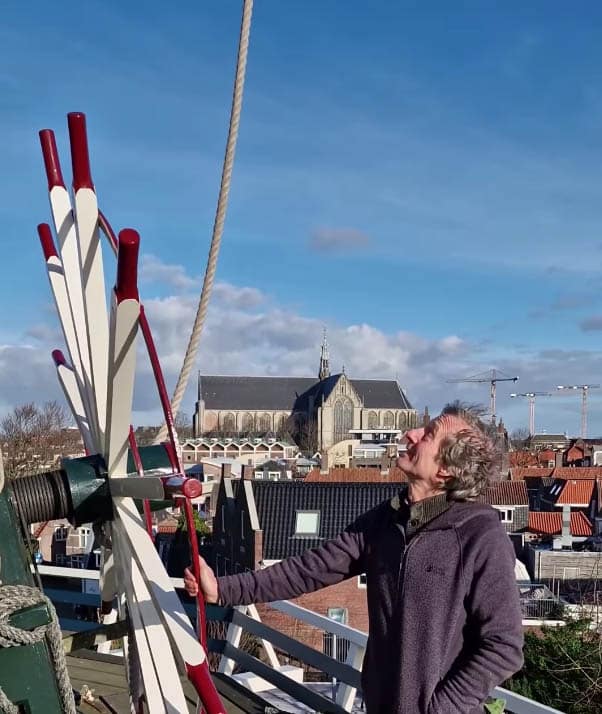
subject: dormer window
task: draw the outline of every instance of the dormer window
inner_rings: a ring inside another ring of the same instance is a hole
[[[320,511],[316,511],[300,510],[296,511],[295,526],[295,536],[318,536],[319,532]]]

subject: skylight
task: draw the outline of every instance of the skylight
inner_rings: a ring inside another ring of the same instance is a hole
[[[295,530],[295,535],[300,536],[317,536],[319,532],[319,521],[320,511],[296,511]]]

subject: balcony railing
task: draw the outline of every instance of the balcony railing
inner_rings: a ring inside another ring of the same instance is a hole
[[[326,641],[331,643],[329,652],[321,652],[261,622],[257,609],[253,606],[234,608],[207,606],[208,621],[225,623],[227,627],[225,637],[210,639],[209,650],[220,655],[219,672],[234,677],[254,691],[260,691],[267,700],[281,694],[316,711],[332,714],[346,714],[361,707],[361,700],[356,696],[360,686],[360,672],[367,641],[367,634],[287,601],[278,601],[268,606],[322,632]],[[563,714],[559,711],[501,688],[496,688],[491,696],[505,699],[507,714]],[[98,595],[47,587],[47,592],[54,602],[93,606],[98,604]],[[281,663],[276,650],[321,672],[333,685],[326,690],[321,686],[305,682],[300,668]],[[99,571],[40,566],[39,570],[42,575],[62,578],[98,580]],[[243,633],[251,634],[260,642],[266,655],[267,663],[243,650],[241,644]],[[60,620],[64,629],[86,630],[99,626],[95,623],[69,618]],[[183,588],[183,580],[171,578],[175,588]],[[344,662],[331,655],[345,654]],[[195,607],[189,606],[188,611],[193,617]],[[242,669],[242,673],[234,674],[235,667]]]

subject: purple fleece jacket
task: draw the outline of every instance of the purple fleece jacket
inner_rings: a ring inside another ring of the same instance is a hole
[[[368,714],[475,714],[483,712],[483,702],[495,687],[521,668],[523,637],[518,590],[514,575],[515,553],[494,509],[484,504],[457,502],[418,531],[408,543],[393,498],[363,515],[332,541],[262,570],[218,578],[220,602],[229,606],[294,598],[366,572],[370,634],[362,670],[362,687]]]

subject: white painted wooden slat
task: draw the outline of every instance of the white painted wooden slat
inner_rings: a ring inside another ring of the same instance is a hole
[[[100,453],[101,445],[99,440],[96,408],[87,335],[87,329],[84,305],[84,294],[80,266],[77,236],[70,198],[66,188],[62,186],[55,186],[50,190],[49,197],[55,230],[58,237],[60,256],[75,333],[85,395],[83,400],[90,412],[90,426],[96,445],[95,452]]]
[[[98,209],[96,195],[92,189],[82,188],[75,191],[74,210],[78,240],[80,265],[84,295],[84,305],[87,329],[88,348],[90,359],[91,373],[98,419],[99,439],[102,448],[105,430],[106,403],[108,366],[107,361],[107,351],[109,339],[109,333],[102,254],[98,226]]]
[[[118,537],[129,542],[130,549],[139,566],[153,599],[172,640],[172,646],[181,659],[180,666],[184,663],[194,666],[205,661],[206,655],[195,634],[194,630],[156,550],[143,525],[142,519],[131,499],[118,497],[113,499],[116,516],[114,527]]]
[[[124,572],[124,578],[128,600],[128,610],[136,613],[148,644],[148,652],[143,656],[140,652],[140,662],[146,690],[148,676],[155,673],[160,689],[163,707],[168,714],[178,714],[187,710],[186,699],[183,691],[177,666],[172,650],[170,640],[162,622],[161,614],[157,609],[135,558],[134,558],[127,540],[120,540],[117,547],[118,558],[120,562],[120,572]]]
[[[114,295],[111,316],[109,344],[109,377],[106,404],[106,445],[105,458],[110,478],[127,476],[128,439],[132,405],[136,360],[136,339],[140,307],[138,301],[130,299],[119,302]]]
[[[55,356],[55,360],[57,375],[66,399],[74,417],[86,449],[89,454],[94,453],[94,443],[89,428],[88,418],[85,412],[74,369],[72,368],[63,361],[57,361],[59,356]]]

